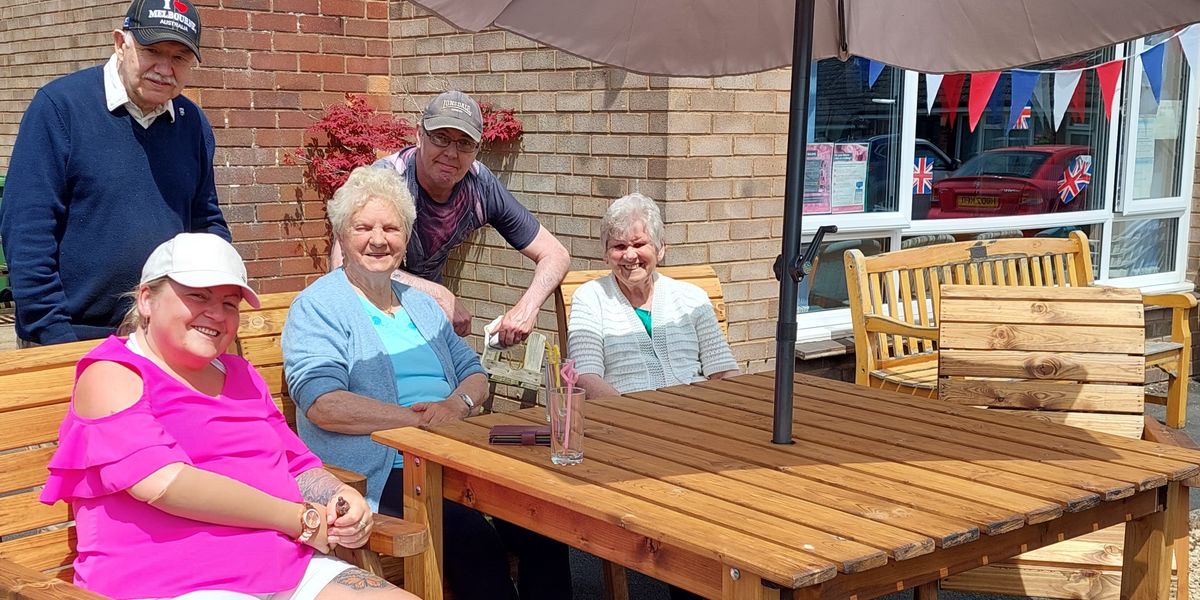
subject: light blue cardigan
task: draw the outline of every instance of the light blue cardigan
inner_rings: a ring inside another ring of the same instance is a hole
[[[377,510],[380,496],[397,454],[396,450],[374,442],[368,435],[348,435],[327,431],[313,424],[305,415],[318,397],[330,392],[344,390],[388,403],[398,403],[398,395],[391,361],[356,293],[341,268],[323,276],[298,295],[288,313],[281,340],[286,383],[297,408],[296,418],[299,435],[315,454],[327,463],[363,474],[367,477],[367,498],[373,510]],[[484,373],[477,354],[454,333],[448,319],[431,296],[392,280],[393,288],[402,305],[441,363],[451,388],[457,387],[464,378],[476,373]]]

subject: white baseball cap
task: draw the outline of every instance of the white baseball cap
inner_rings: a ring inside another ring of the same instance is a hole
[[[182,285],[195,288],[205,288],[224,285],[235,285],[241,287],[243,298],[254,308],[260,308],[260,302],[256,293],[248,286],[246,269],[240,256],[231,244],[219,236],[208,233],[182,233],[161,244],[154,250],[144,265],[140,282],[144,284],[165,276]]]

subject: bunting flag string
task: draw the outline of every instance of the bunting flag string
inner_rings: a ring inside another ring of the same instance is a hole
[[[926,96],[926,101],[927,115],[931,114],[934,102],[943,79],[943,74],[925,74]]]
[[[1180,29],[1168,37],[1129,56],[1090,66],[1078,61],[1053,69],[1015,69],[971,74],[967,100],[970,130],[974,131],[985,110],[990,114],[1003,104],[1001,99],[991,97],[1003,72],[1011,76],[1011,94],[1008,119],[1008,130],[1027,126],[1035,102],[1058,131],[1067,112],[1071,113],[1073,122],[1083,122],[1086,117],[1086,86],[1082,85],[1084,71],[1095,71],[1103,102],[1106,118],[1111,119],[1116,90],[1127,62],[1135,57],[1140,59],[1142,70],[1156,102],[1160,101],[1166,44],[1177,38],[1182,48],[1184,60],[1194,69],[1200,68],[1200,23]],[[962,90],[967,74],[963,73],[926,74],[926,115],[931,114],[934,101],[940,91],[944,111],[943,119],[953,126],[956,119]],[[868,59],[869,83],[872,87],[884,65]]]
[[[1025,119],[1023,130],[1029,127],[1028,118],[1032,115],[1025,111],[1032,111],[1028,105],[1040,77],[1040,73],[1029,71],[1013,71],[1011,75],[1011,99],[1008,130],[1016,128],[1023,115]]]
[[[970,79],[970,86],[968,96],[968,111],[970,131],[974,131],[987,103],[991,96],[1001,75],[1000,71],[982,72],[972,73]]]

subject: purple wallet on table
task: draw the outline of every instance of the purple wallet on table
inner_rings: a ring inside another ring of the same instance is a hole
[[[489,434],[489,444],[502,445],[541,445],[546,446],[550,445],[550,425],[520,425],[506,424],[504,425],[496,425],[491,428]]]

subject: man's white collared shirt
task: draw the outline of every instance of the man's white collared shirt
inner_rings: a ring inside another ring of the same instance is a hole
[[[124,106],[129,113],[143,128],[148,129],[157,117],[165,113],[174,123],[175,117],[173,106],[173,100],[169,100],[146,114],[130,100],[127,91],[120,78],[117,65],[117,57],[115,52],[104,66],[103,71],[107,109],[111,112],[120,107]]]

